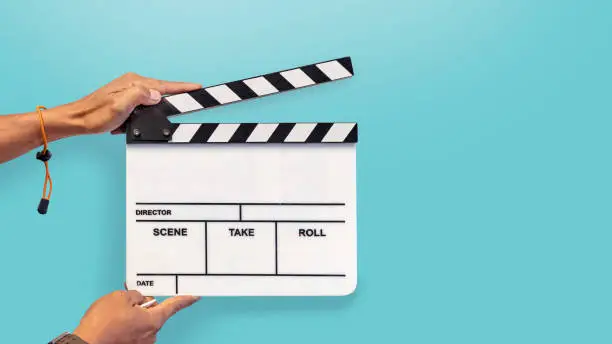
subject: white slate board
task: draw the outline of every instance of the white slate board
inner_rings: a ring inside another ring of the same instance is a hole
[[[189,295],[212,296],[338,296],[353,293],[357,283],[356,180],[356,156],[357,126],[353,123],[301,123],[297,124],[176,124],[170,143],[127,144],[127,183],[126,187],[127,233],[126,280],[129,288],[151,296]]]

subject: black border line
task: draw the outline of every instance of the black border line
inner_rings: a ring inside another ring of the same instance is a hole
[[[141,277],[150,276],[176,276],[178,281],[178,276],[191,276],[232,277],[239,277],[243,276],[252,277],[346,277],[346,274],[294,274],[286,273],[280,274],[270,273],[266,274],[260,273],[261,274],[253,273],[252,274],[246,273],[209,273],[205,274],[201,273],[137,273],[136,276],[143,276]]]

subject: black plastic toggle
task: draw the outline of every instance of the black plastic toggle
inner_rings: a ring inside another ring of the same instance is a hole
[[[36,160],[37,159],[41,161],[46,162],[50,160],[52,156],[51,152],[47,149],[43,154],[43,151],[37,152],[36,156]]]
[[[49,203],[50,202],[48,199],[42,198],[39,204],[38,209],[38,213],[41,214],[46,214],[48,209]]]

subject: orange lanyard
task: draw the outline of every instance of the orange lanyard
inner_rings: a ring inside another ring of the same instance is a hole
[[[43,143],[43,150],[36,153],[36,158],[44,163],[45,167],[45,177],[43,189],[42,198],[39,204],[38,211],[41,214],[46,214],[48,207],[52,191],[52,181],[50,176],[48,162],[51,158],[51,153],[48,147],[48,141],[45,129],[44,119],[43,117],[42,110],[47,108],[43,106],[37,106],[36,110],[39,116],[40,123],[41,127],[41,131]],[[47,186],[49,187],[48,192],[47,191]]]

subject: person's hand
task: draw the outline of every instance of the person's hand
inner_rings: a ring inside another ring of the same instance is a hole
[[[145,77],[132,73],[127,73],[81,99],[54,109],[53,113],[59,116],[67,116],[66,120],[73,129],[71,133],[65,133],[61,136],[69,136],[85,134],[94,134],[108,132],[118,133],[118,129],[125,121],[133,110],[140,105],[153,105],[160,102],[162,95],[187,92],[201,88],[201,84],[164,81]]]
[[[168,319],[179,311],[195,303],[200,298],[189,296],[178,296],[170,298],[159,304],[146,309],[139,306],[147,300],[143,295],[136,291],[116,291],[101,298],[94,303],[85,314],[80,323],[73,333],[89,344],[144,344],[155,343],[157,333]]]

